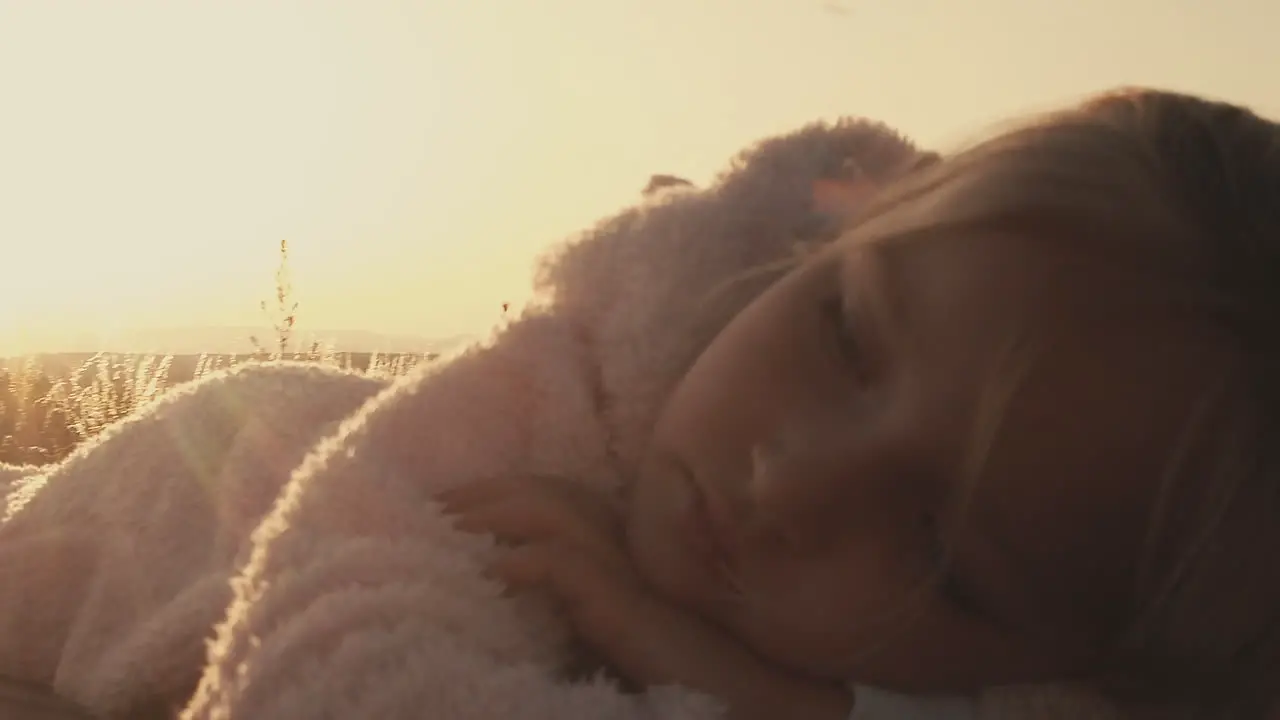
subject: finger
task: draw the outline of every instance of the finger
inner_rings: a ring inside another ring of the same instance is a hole
[[[516,589],[539,588],[547,590],[561,603],[577,633],[587,642],[607,651],[613,651],[611,644],[629,635],[634,628],[625,628],[626,618],[636,616],[636,609],[645,592],[627,569],[582,551],[579,547],[552,542],[527,545],[505,553],[490,566],[489,574]]]
[[[443,504],[449,512],[460,512],[477,505],[488,503],[522,489],[514,476],[498,476],[494,477],[479,478],[469,481],[445,491],[436,493],[434,497]]]
[[[615,498],[605,493],[587,488],[578,483],[557,476],[527,475],[483,479],[437,495],[447,514],[467,514],[490,504],[523,502],[558,505],[596,527],[597,532],[621,539],[621,507]]]
[[[856,216],[866,205],[868,200],[877,192],[878,187],[868,179],[861,178],[852,180],[820,180],[813,182],[811,190],[811,198],[813,209],[817,212],[830,215],[845,220],[849,220]]]
[[[511,474],[473,479],[448,490],[435,494],[435,498],[443,503],[453,511],[458,511],[504,498],[513,494],[530,491],[553,492],[560,495],[569,496],[582,493],[584,489],[580,484],[558,476],[538,474]]]
[[[559,602],[576,636],[630,680],[641,684],[666,683],[699,676],[709,671],[703,665],[714,664],[733,658],[733,652],[723,650],[729,643],[699,623],[656,600],[629,569],[603,563],[573,547],[539,543],[513,550],[491,566],[489,574],[517,590],[536,588],[547,591]]]

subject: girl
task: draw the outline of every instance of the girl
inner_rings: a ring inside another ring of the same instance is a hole
[[[1280,686],[1280,436],[1280,333],[1280,127],[1239,107],[1166,92],[1131,90],[1103,96],[1006,133],[912,175],[887,191],[845,236],[801,263],[736,317],[700,356],[669,398],[624,506],[585,501],[560,482],[507,479],[465,486],[443,497],[468,529],[495,533],[515,545],[492,569],[511,584],[547,586],[564,600],[579,633],[618,671],[640,685],[681,682],[723,697],[737,718],[840,718],[858,706],[844,680],[912,693],[976,695],[998,686],[1068,680],[1096,689],[1136,716],[1263,717]]]
[[[707,190],[671,188],[600,223],[545,265],[538,285],[553,297],[513,321],[490,341],[393,383],[316,367],[285,364],[249,365],[187,385],[105,432],[61,464],[15,481],[0,509],[0,675],[47,686],[104,718],[183,717],[192,718],[435,717],[456,720],[520,717],[708,718],[706,701],[682,690],[626,696],[615,685],[564,682],[565,623],[523,600],[497,597],[501,586],[480,576],[489,541],[452,528],[431,493],[484,476],[540,471],[582,478],[596,491],[615,487],[638,466],[660,406],[702,348],[769,281],[763,275],[712,292],[739,272],[793,255],[795,243],[819,243],[836,233],[830,211],[814,213],[811,185],[818,177],[838,177],[842,159],[854,158],[867,179],[885,182],[920,154],[900,136],[877,122],[849,120],[809,126],[751,147]]]
[[[1276,231],[1276,128],[1243,110],[1165,93],[1133,90],[1048,117],[892,182],[834,244],[822,224],[805,225],[818,160],[852,156],[877,185],[922,158],[900,140],[856,126],[809,129],[757,149],[707,193],[663,192],[660,207],[616,216],[552,262],[542,280],[557,296],[486,346],[385,390],[313,373],[309,380],[254,370],[191,390],[54,472],[0,527],[4,569],[79,569],[75,592],[0,596],[8,658],[45,660],[38,677],[101,713],[127,717],[138,693],[189,718],[428,717],[577,717],[554,708],[622,708],[588,689],[560,707],[514,691],[531,676],[488,660],[536,655],[539,631],[473,574],[473,557],[492,557],[491,573],[513,586],[549,589],[605,665],[640,687],[679,683],[722,698],[734,718],[868,717],[889,697],[888,718],[970,712],[1029,720],[1101,717],[1067,701],[1104,695],[1131,714],[1260,717],[1275,688],[1277,483],[1267,474],[1276,396],[1271,384],[1269,236]],[[818,249],[778,281],[756,273],[723,288],[725,273],[779,258],[794,233]],[[199,459],[200,484],[151,453],[133,458],[126,436],[169,439],[165,459]],[[862,209],[867,185],[820,183],[819,206]],[[446,526],[431,496],[452,510],[460,528],[506,540],[505,553]],[[1019,694],[1003,688],[1066,682],[1072,692]],[[282,477],[316,436],[321,438],[271,506]],[[240,411],[275,404],[271,417],[245,426]],[[190,671],[214,622],[202,677]],[[320,431],[313,418],[345,419],[336,432]]]

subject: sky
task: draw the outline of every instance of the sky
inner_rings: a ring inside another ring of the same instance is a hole
[[[527,298],[533,259],[551,245],[637,197],[651,173],[674,173],[705,183],[744,145],[815,120],[857,114],[885,121],[940,150],[979,136],[998,121],[1121,84],[1153,85],[1229,99],[1280,117],[1280,90],[1265,69],[1280,67],[1280,3],[1262,0],[490,0],[0,0],[0,355],[53,348],[89,331],[104,337],[131,328],[264,324],[258,301],[270,297],[279,240],[289,240],[302,326],[435,336],[480,332],[497,320],[502,304]]]

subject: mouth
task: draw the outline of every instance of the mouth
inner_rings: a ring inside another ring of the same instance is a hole
[[[724,530],[724,522],[716,520],[721,516],[712,505],[707,495],[693,479],[691,474],[685,469],[683,473],[688,492],[688,501],[680,519],[685,542],[701,565],[736,594],[741,594],[741,586],[738,580],[727,534]]]

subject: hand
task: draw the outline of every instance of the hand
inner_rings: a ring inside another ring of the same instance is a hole
[[[852,701],[844,688],[792,674],[759,658],[732,637],[655,594],[636,571],[625,548],[625,534],[620,503],[560,477],[518,477],[473,482],[438,496],[447,512],[460,516],[456,526],[463,531],[491,534],[511,546],[488,571],[515,589],[536,587],[548,590],[562,603],[576,635],[629,680],[643,686],[678,684],[718,697],[729,705],[729,717],[739,720],[759,718],[846,718]]]
[[[846,226],[850,225],[866,207],[871,198],[881,189],[867,178],[860,178],[852,180],[834,179],[822,179],[813,182],[811,188],[811,204],[814,211],[837,218]]]

